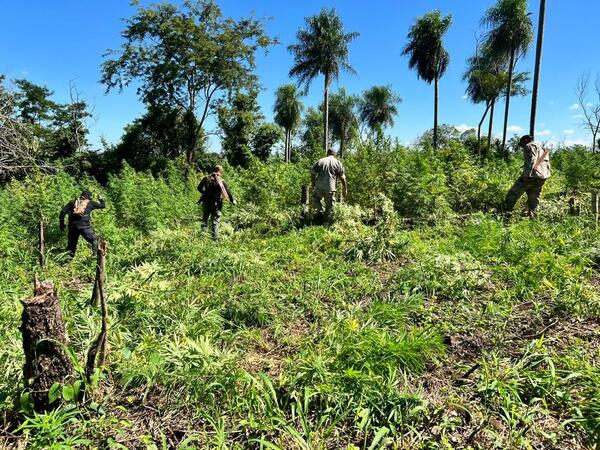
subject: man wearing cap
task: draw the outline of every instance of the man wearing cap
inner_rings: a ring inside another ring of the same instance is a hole
[[[89,191],[85,191],[76,199],[71,201],[62,208],[59,218],[61,232],[65,230],[64,218],[68,215],[68,240],[67,251],[71,257],[75,256],[76,251],[79,238],[81,235],[92,247],[92,251],[94,255],[97,253],[97,238],[95,233],[90,224],[90,215],[93,210],[98,209],[104,209],[106,205],[104,199],[99,198],[99,202],[92,201],[92,193]]]
[[[200,199],[198,203],[202,204],[203,210],[203,224],[204,228],[208,229],[209,221],[212,221],[211,232],[213,240],[218,240],[221,215],[224,201],[230,201],[233,205],[237,204],[227,184],[223,179],[223,167],[217,164],[212,173],[202,179],[197,188],[201,195]]]
[[[519,142],[519,146],[523,149],[524,163],[522,175],[514,184],[507,194],[505,201],[505,212],[508,213],[512,211],[519,198],[525,193],[527,194],[528,217],[534,218],[539,204],[543,186],[550,175],[549,150],[544,148],[538,143],[534,142],[530,135],[523,135]]]
[[[325,223],[331,223],[337,188],[337,180],[339,179],[342,185],[344,198],[347,196],[347,182],[343,165],[336,157],[336,150],[329,149],[326,157],[322,158],[313,165],[311,172],[311,179],[313,190],[313,201],[318,219],[323,217],[323,200],[325,203]]]

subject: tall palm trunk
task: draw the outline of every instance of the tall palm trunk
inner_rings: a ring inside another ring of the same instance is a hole
[[[438,147],[438,111],[439,89],[438,83],[440,78],[436,75],[434,85],[434,120],[433,141],[433,145],[435,151]]]
[[[515,49],[513,48],[510,53],[509,68],[509,74],[506,93],[505,111],[504,118],[502,149],[505,158],[509,157],[506,149],[506,145],[507,133],[509,114],[511,94],[512,92],[513,74],[515,62]]]
[[[536,54],[534,77],[533,83],[532,98],[530,122],[530,135],[534,138],[537,109],[539,82],[541,67],[541,62],[543,46],[545,20],[546,0],[541,0],[540,5],[539,20],[537,41]]]
[[[328,125],[329,113],[329,98],[330,78],[330,74],[326,72],[325,76],[324,95],[324,131],[323,144],[325,155],[327,155],[328,149],[329,123]]]
[[[491,143],[493,131],[493,124],[495,105],[496,99],[493,99],[491,103],[490,114],[488,131],[487,144],[486,156],[488,155],[491,148]]]
[[[289,162],[288,159],[288,130],[286,127],[285,131],[284,142],[284,161],[285,163]]]
[[[342,132],[342,135],[340,139],[340,150],[339,154],[340,158],[342,158],[344,157],[345,147],[345,132]]]
[[[287,146],[288,158],[288,162],[291,163],[292,151],[292,129],[290,128],[287,132]]]
[[[186,111],[186,115],[185,119],[186,125],[187,130],[186,131],[187,136],[186,143],[186,158],[187,164],[191,167],[194,161],[195,151],[197,144],[198,138],[197,121],[193,110],[189,110],[191,111]]]
[[[477,134],[477,152],[479,157],[481,157],[481,129],[484,121],[489,111],[491,106],[491,102],[487,102],[486,108],[482,117],[478,125]]]

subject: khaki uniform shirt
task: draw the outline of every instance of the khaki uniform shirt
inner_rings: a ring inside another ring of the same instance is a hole
[[[342,163],[333,156],[328,156],[321,159],[313,166],[311,171],[315,178],[315,190],[321,192],[336,192],[336,183],[338,178],[345,177],[344,167],[343,167]]]
[[[524,149],[524,160],[523,177],[529,177],[539,179],[546,179],[550,177],[551,172],[549,158],[549,152],[544,159],[534,171],[533,168],[540,157],[543,155],[544,151],[543,147],[539,144],[531,141]]]

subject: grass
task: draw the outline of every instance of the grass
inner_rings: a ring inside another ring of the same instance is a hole
[[[198,213],[177,215],[177,211],[190,211],[192,183],[178,185],[176,197],[168,197],[168,185],[143,178],[158,203],[139,209],[124,205],[137,174],[126,172],[108,188],[109,210],[95,214],[96,227],[109,240],[108,277],[110,328],[108,365],[85,390],[82,401],[65,401],[51,413],[33,414],[18,402],[23,390],[19,300],[28,295],[36,260],[34,227],[21,219],[39,213],[27,208],[32,196],[22,193],[27,185],[14,184],[0,191],[0,212],[9,209],[19,214],[0,213],[0,370],[1,444],[17,448],[60,448],[383,449],[519,448],[600,449],[599,361],[600,284],[595,261],[600,242],[597,228],[585,217],[568,217],[559,207],[561,200],[551,194],[539,221],[512,220],[507,226],[491,214],[474,213],[405,222],[385,195],[376,198],[374,209],[356,205],[339,207],[334,227],[304,226],[293,207],[270,216],[272,200],[227,214],[223,241],[214,244],[198,227]],[[38,275],[56,282],[68,329],[69,347],[80,361],[100,329],[99,311],[89,306],[94,270],[92,258],[83,246],[74,261],[67,263],[61,250],[64,239],[50,222],[48,266]],[[62,178],[37,180],[48,201],[46,216],[77,188]],[[160,202],[170,205],[170,216],[164,215]],[[137,224],[138,213],[147,217]]]

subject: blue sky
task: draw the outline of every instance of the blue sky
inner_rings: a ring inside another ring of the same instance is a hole
[[[350,61],[359,75],[343,74],[333,88],[343,86],[351,93],[359,93],[373,85],[389,84],[403,99],[395,126],[388,132],[409,144],[432,125],[433,88],[418,79],[408,68],[406,58],[401,56],[407,32],[415,17],[433,9],[452,14],[454,21],[445,41],[451,56],[451,65],[440,85],[440,121],[462,127],[476,125],[482,112],[482,106],[471,104],[463,98],[465,86],[461,79],[466,59],[473,53],[476,35],[482,32],[479,22],[484,11],[493,4],[493,0],[345,0],[261,1],[219,0],[224,14],[233,17],[249,15],[253,10],[257,17],[270,17],[267,27],[268,33],[279,38],[282,43],[257,59],[257,72],[264,88],[258,99],[267,119],[271,120],[275,88],[290,81],[287,75],[293,59],[285,47],[295,41],[296,30],[303,25],[305,16],[316,14],[323,7],[336,7],[348,31],[359,31],[360,37],[350,46]],[[118,142],[124,126],[142,113],[143,107],[137,99],[134,87],[105,95],[105,89],[98,81],[104,50],[120,46],[123,20],[136,12],[127,0],[84,1],[68,0],[49,2],[29,0],[6,1],[3,5],[0,33],[0,72],[11,78],[26,78],[55,90],[55,100],[65,102],[69,100],[69,84],[72,79],[82,95],[94,108],[95,119],[90,125],[93,145],[97,148],[101,136],[114,143]],[[549,0],[547,8],[546,30],[540,95],[537,138],[546,142],[589,143],[588,134],[580,127],[574,91],[578,76],[583,72],[600,73],[600,52],[597,45],[597,21],[600,16],[600,0]],[[512,100],[510,130],[518,134],[529,127],[530,96]],[[303,102],[308,106],[316,106],[322,99],[322,79],[318,78]],[[533,71],[534,48],[519,64],[518,70]],[[539,1],[530,0],[530,10],[537,25]],[[497,115],[495,133],[501,132],[501,114]],[[216,150],[219,144],[213,140],[211,147]],[[145,6],[154,2],[141,1]]]

